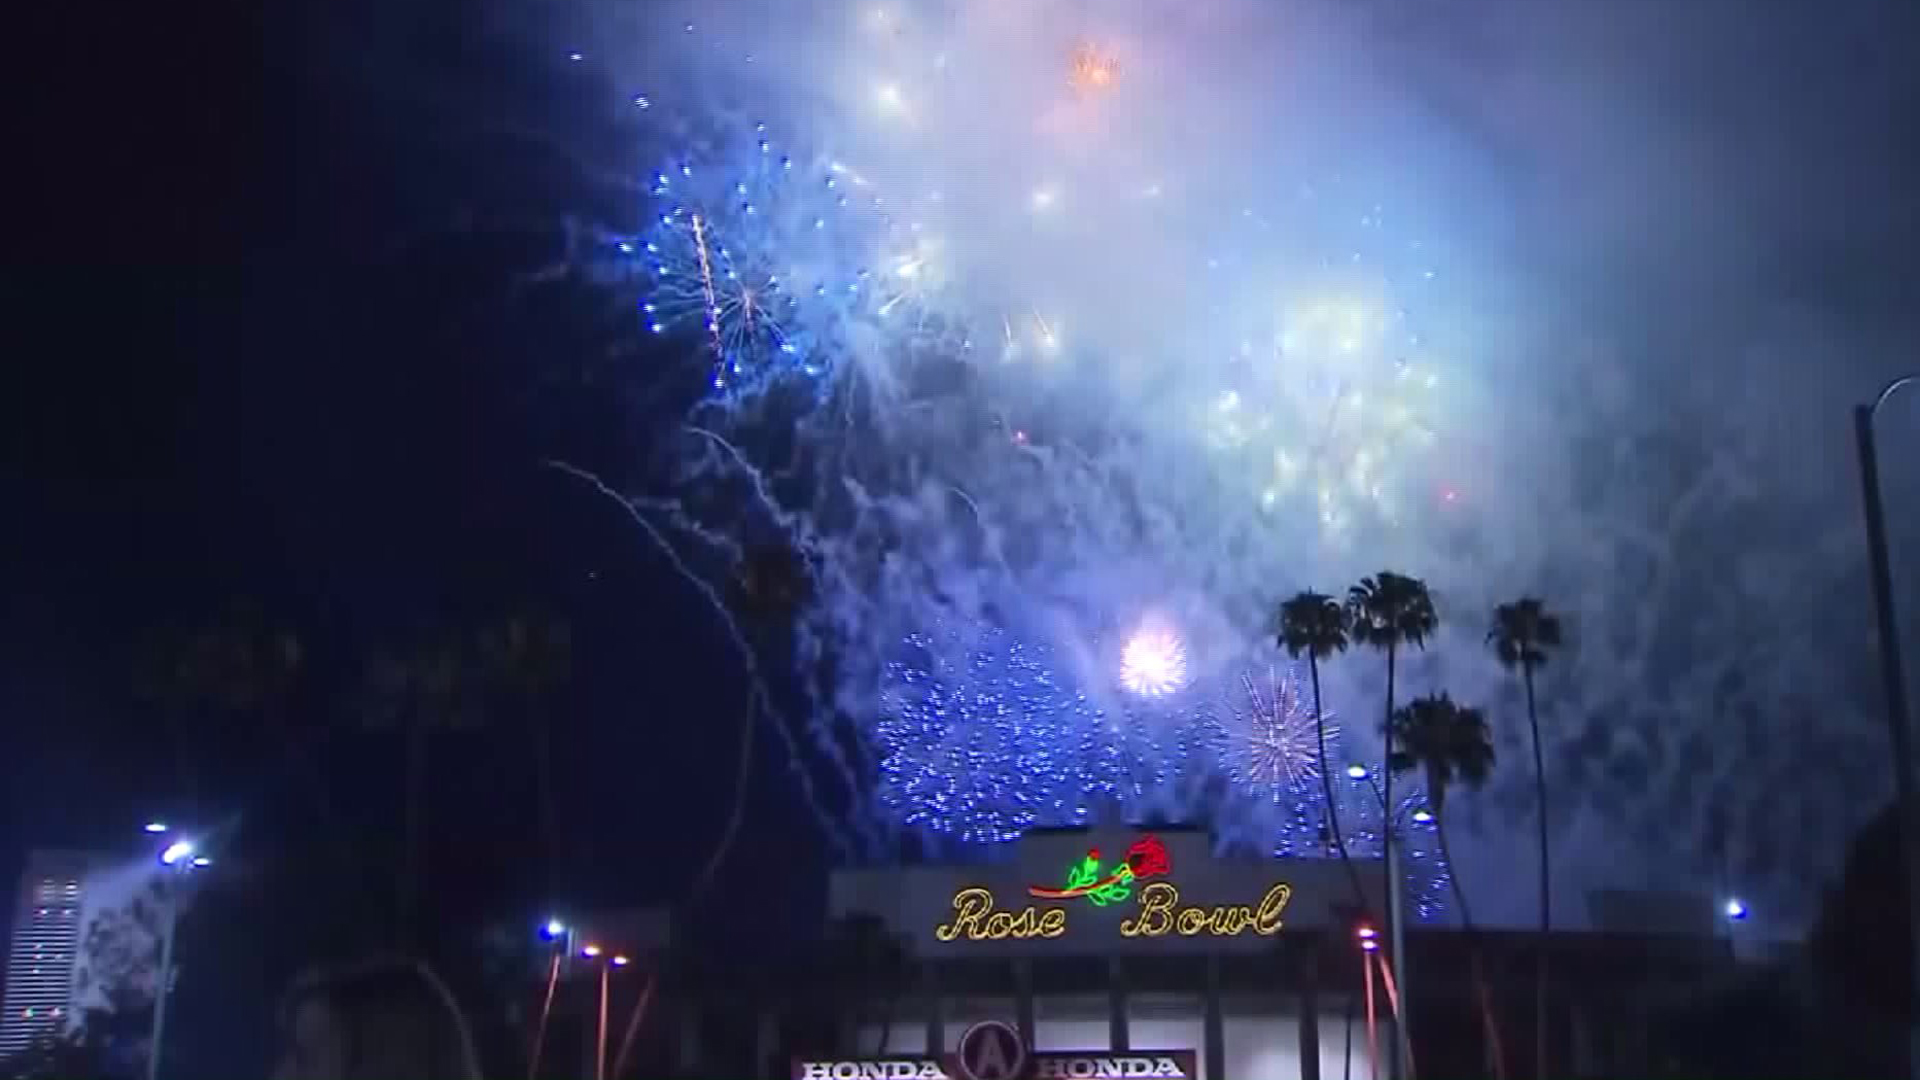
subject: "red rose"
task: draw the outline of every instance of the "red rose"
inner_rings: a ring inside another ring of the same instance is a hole
[[[1126,861],[1135,879],[1170,874],[1170,861],[1163,843],[1156,837],[1149,835],[1137,841],[1129,848]]]

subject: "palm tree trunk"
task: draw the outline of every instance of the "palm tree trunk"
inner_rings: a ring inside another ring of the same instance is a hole
[[[888,1051],[895,1017],[895,1007],[899,996],[891,983],[895,981],[889,978],[883,990],[885,997],[882,1016],[882,1024],[875,1056],[885,1057]]]
[[[1485,976],[1481,944],[1460,877],[1450,851],[1444,817],[1435,811],[1435,831],[1442,858],[1447,866],[1451,889],[1460,912],[1464,936],[1469,950],[1471,973],[1496,1080],[1505,1080],[1504,1051],[1492,1005],[1492,996]]]
[[[1406,974],[1405,937],[1401,904],[1396,902],[1399,871],[1396,856],[1392,755],[1393,747],[1391,727],[1394,706],[1396,650],[1390,643],[1387,649],[1387,685],[1383,795],[1383,840],[1384,862],[1389,875],[1387,913],[1392,968],[1400,1004],[1396,1018],[1392,1074],[1393,1080],[1409,1080],[1411,1073],[1411,1042],[1410,1033],[1411,993]]]
[[[188,823],[199,824],[200,814],[198,772],[190,749],[189,725],[185,718],[176,716],[172,725],[171,738],[176,778],[185,819]]]
[[[538,808],[542,843],[544,847],[547,894],[545,900],[551,902],[557,889],[557,871],[559,862],[558,839],[553,787],[551,737],[548,719],[537,707],[530,705],[528,715],[532,722],[536,757],[536,777]]]
[[[1548,826],[1544,758],[1537,716],[1532,664],[1523,660],[1523,672],[1536,773],[1536,796],[1538,827],[1539,888],[1539,937],[1535,950],[1535,1059],[1537,1080],[1547,1078],[1548,976],[1547,938],[1550,926],[1550,878]]]
[[[291,726],[276,710],[265,724],[271,738],[284,758],[288,772],[297,777],[308,790],[328,837],[336,872],[342,880],[353,880],[356,905],[378,907],[377,893],[380,887],[378,876],[369,875],[365,860],[356,858],[351,835],[326,782],[314,762],[321,748],[310,741],[304,748],[295,741]]]
[[[405,769],[404,844],[399,877],[398,922],[400,939],[404,947],[415,944],[416,919],[424,867],[424,851],[427,739],[427,727],[423,717],[413,716],[407,734]]]
[[[750,686],[746,708],[734,788],[734,801],[728,818],[711,857],[695,879],[689,893],[689,902],[698,898],[716,874],[735,838],[743,819],[749,781],[751,776],[752,755],[758,716],[758,691]]]
[[[1321,779],[1332,839],[1351,883],[1357,900],[1365,908],[1370,904],[1358,871],[1352,863],[1341,832],[1327,749],[1327,739],[1322,711],[1320,683],[1316,657],[1309,649],[1309,668],[1314,700],[1314,714]]]

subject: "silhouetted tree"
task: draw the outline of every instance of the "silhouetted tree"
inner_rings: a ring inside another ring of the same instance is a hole
[[[566,622],[539,614],[523,612],[500,620],[482,629],[479,642],[484,671],[514,703],[530,731],[535,755],[537,813],[544,856],[545,885],[551,898],[556,887],[559,840],[554,794],[551,696],[572,677],[572,630]]]
[[[132,1070],[114,1070],[103,1060],[98,1048],[77,1032],[37,1039],[20,1052],[0,1059],[0,1080],[132,1080]]]
[[[865,1052],[858,1044],[859,1026],[875,1002],[879,1002],[880,1028],[873,1056],[885,1056],[888,1052],[897,1002],[904,989],[902,985],[907,969],[907,956],[902,944],[881,919],[870,914],[855,913],[836,920],[829,939],[829,954],[836,969],[842,973],[843,1005],[854,1026],[856,1052]]]
[[[363,880],[361,861],[326,781],[318,771],[293,720],[310,685],[308,650],[301,634],[288,623],[271,618],[258,603],[243,601],[231,604],[217,616],[187,628],[153,634],[143,649],[136,682],[143,696],[170,715],[182,792],[191,817],[200,814],[193,753],[199,741],[239,739],[269,743],[290,777],[305,788],[327,834],[330,853],[343,880]]]
[[[1388,757],[1389,773],[1420,769],[1425,777],[1428,807],[1434,818],[1436,833],[1469,946],[1473,978],[1496,1075],[1504,1077],[1504,1057],[1476,930],[1462,880],[1449,846],[1445,805],[1448,790],[1458,782],[1475,791],[1484,785],[1496,760],[1488,724],[1480,710],[1458,705],[1445,693],[1417,698],[1396,712],[1391,722],[1390,742],[1397,747]]]
[[[789,628],[801,609],[813,599],[813,583],[810,568],[800,553],[787,545],[770,545],[750,549],[736,567],[727,599],[732,613],[744,621],[749,633],[758,636]],[[696,899],[712,881],[731,848],[743,820],[751,776],[755,732],[762,706],[770,707],[750,670],[732,805],[714,852],[694,879],[688,899]],[[752,640],[747,642],[749,656],[742,658],[751,665]]]
[[[1347,613],[1333,597],[1305,590],[1281,604],[1277,618],[1277,644],[1296,660],[1304,653],[1307,657],[1314,702],[1314,716],[1320,773],[1332,841],[1345,867],[1358,901],[1365,907],[1371,906],[1357,870],[1353,865],[1341,832],[1328,752],[1318,665],[1320,660],[1345,651],[1349,644]]]
[[[1906,1063],[1905,1026],[1917,1018],[1912,986],[1910,909],[1900,841],[1897,808],[1890,805],[1872,818],[1855,836],[1849,848],[1838,887],[1827,895],[1809,938],[1809,957],[1836,1013],[1846,1021],[1842,1044],[1829,1049],[1852,1059],[1847,1070],[1853,1075],[1893,1075]]]
[[[814,583],[805,558],[789,545],[777,544],[758,547],[748,550],[735,570],[728,601],[737,613],[755,624],[783,625],[796,612],[812,601]]]
[[[363,717],[372,728],[398,731],[404,743],[404,832],[396,882],[396,917],[401,943],[410,945],[418,928],[419,903],[425,871],[428,786],[431,738],[435,733],[468,730],[481,725],[487,676],[467,635],[444,626],[398,646],[378,649],[366,661]]]
[[[1535,1052],[1536,1076],[1542,1080],[1547,1076],[1548,972],[1548,939],[1551,907],[1548,816],[1544,759],[1535,694],[1535,672],[1546,664],[1550,650],[1561,646],[1561,622],[1538,598],[1526,597],[1497,607],[1487,637],[1503,667],[1520,672],[1524,684],[1535,769],[1538,855],[1539,935],[1535,951]]]

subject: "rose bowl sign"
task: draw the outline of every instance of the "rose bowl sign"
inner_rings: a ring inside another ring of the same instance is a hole
[[[1077,934],[1112,934],[1122,939],[1270,937],[1278,933],[1294,889],[1286,882],[1269,883],[1259,895],[1236,903],[1194,903],[1183,897],[1169,853],[1160,838],[1148,834],[1133,842],[1123,857],[1108,864],[1096,847],[1072,864],[1059,884],[1029,884],[1025,890],[1028,905],[1007,908],[991,888],[970,885],[952,893],[950,911],[932,930],[937,943],[1042,941],[1075,935],[1076,923],[1087,926]]]

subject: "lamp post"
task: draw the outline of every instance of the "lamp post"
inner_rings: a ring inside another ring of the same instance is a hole
[[[630,962],[628,957],[619,954],[608,956],[599,945],[590,944],[581,949],[581,957],[600,962],[599,992],[595,1063],[595,1080],[606,1080],[607,1053],[607,1034],[610,982],[610,975],[614,968],[627,966]]]
[[[541,929],[541,936],[553,946],[550,956],[544,998],[529,1058],[528,1080],[535,1080],[539,1071],[547,1028],[563,958],[571,953],[573,936],[571,929],[557,919],[550,919]]]
[[[1395,1011],[1391,1063],[1393,1080],[1406,1080],[1411,1075],[1410,1004],[1406,989],[1404,933],[1404,883],[1400,872],[1399,847],[1391,835],[1395,828],[1394,816],[1383,791],[1372,770],[1356,763],[1347,768],[1350,779],[1367,781],[1382,809],[1382,828],[1388,835],[1384,846],[1387,881],[1387,915],[1390,951],[1388,959],[1402,1003]]]
[[[211,859],[198,853],[193,840],[175,838],[162,851],[158,857],[162,868],[162,929],[160,958],[157,974],[150,1049],[147,1066],[147,1080],[159,1080],[168,999],[170,995],[173,972],[172,956],[179,913],[179,894],[189,872],[211,866]],[[152,822],[143,831],[153,835],[166,835],[170,831],[164,823]]]
[[[1909,1073],[1920,1078],[1920,1027],[1912,1013],[1920,1006],[1920,890],[1920,807],[1916,806],[1915,778],[1909,714],[1899,639],[1873,425],[1877,410],[1902,388],[1920,382],[1920,371],[1890,381],[1870,404],[1855,406],[1854,421],[1868,544],[1890,738],[1892,745],[1898,826],[1906,875],[1910,973],[1908,983]]]

